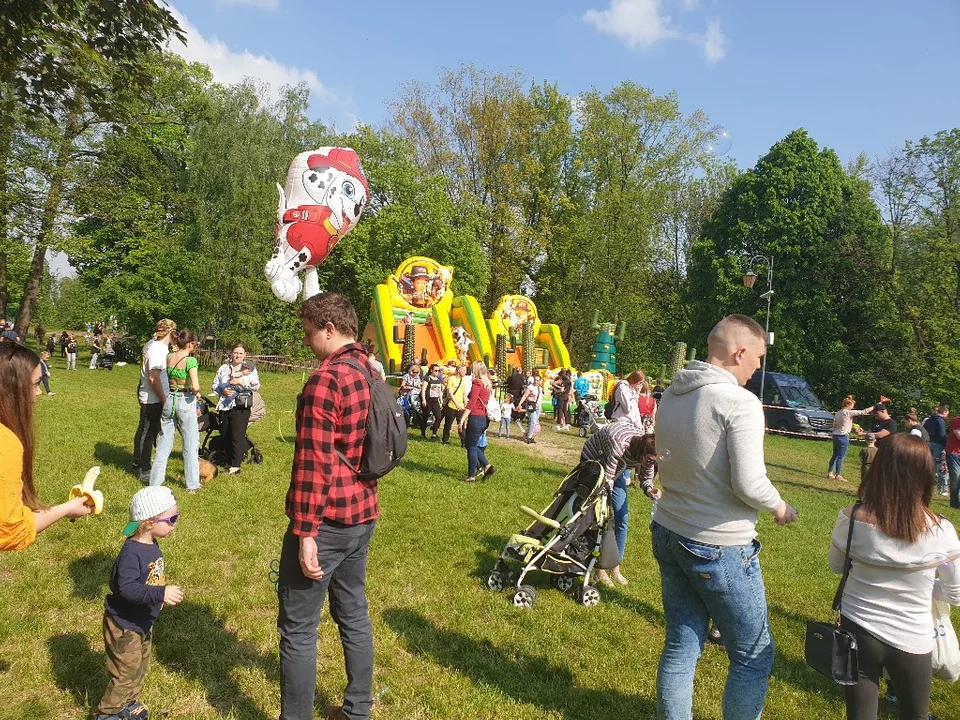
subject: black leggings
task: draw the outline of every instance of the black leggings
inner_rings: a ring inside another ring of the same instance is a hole
[[[883,669],[889,674],[891,687],[895,690],[900,720],[927,720],[932,677],[931,653],[921,655],[908,653],[894,648],[843,616],[841,626],[855,634],[858,640],[859,682],[852,686],[845,686],[844,690],[846,702],[847,720],[876,720],[878,716],[878,703],[879,683]]]
[[[235,407],[223,413],[224,426],[220,429],[225,441],[226,459],[229,467],[240,467],[248,448],[246,433],[252,408],[239,408]]]
[[[439,400],[430,398],[422,408],[421,427],[421,434],[425,437],[428,424],[428,419],[431,412],[433,413],[434,419],[432,426],[432,432],[435,437],[440,429],[443,417],[443,412]]]

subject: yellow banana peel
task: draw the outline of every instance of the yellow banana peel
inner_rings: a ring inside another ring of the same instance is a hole
[[[72,487],[69,493],[68,499],[73,499],[79,497],[83,497],[87,498],[86,505],[94,509],[93,515],[101,514],[103,507],[103,496],[101,491],[93,489],[95,482],[101,471],[100,466],[93,466],[86,474],[83,481],[79,484]]]

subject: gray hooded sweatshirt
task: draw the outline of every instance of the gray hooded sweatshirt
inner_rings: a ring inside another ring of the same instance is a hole
[[[665,528],[694,541],[724,546],[749,544],[756,536],[755,526],[759,510],[772,511],[779,507],[781,498],[767,476],[763,457],[764,417],[760,401],[753,393],[741,387],[733,375],[720,367],[702,361],[693,361],[680,371],[664,394],[657,415],[656,436],[662,496],[657,505],[654,521]]]

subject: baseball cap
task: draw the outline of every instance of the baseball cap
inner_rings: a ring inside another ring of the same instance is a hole
[[[122,530],[122,534],[128,537],[133,535],[137,530],[141,522],[158,516],[176,505],[176,500],[171,490],[164,486],[148,486],[136,492],[131,500],[129,509],[130,521]]]
[[[872,433],[866,433],[865,438],[867,442],[873,442],[877,439],[875,434],[871,432]]]
[[[167,318],[163,318],[157,322],[156,327],[156,332],[161,333],[165,333],[177,330],[177,324],[172,320]]]
[[[888,406],[883,403],[879,403],[874,406],[874,410],[875,414],[877,412],[888,411]]]

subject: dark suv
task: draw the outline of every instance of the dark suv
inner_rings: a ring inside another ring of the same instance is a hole
[[[767,427],[774,429],[822,437],[831,437],[834,415],[827,411],[806,380],[798,376],[783,373],[766,372],[763,402]],[[761,371],[757,371],[748,382],[746,388],[760,397]]]

